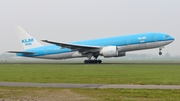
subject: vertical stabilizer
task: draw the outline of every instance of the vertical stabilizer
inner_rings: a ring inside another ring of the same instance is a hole
[[[24,49],[27,49],[34,48],[42,46],[36,39],[31,36],[23,29],[18,25],[16,25],[15,28],[17,34],[20,40],[21,44],[22,44]]]

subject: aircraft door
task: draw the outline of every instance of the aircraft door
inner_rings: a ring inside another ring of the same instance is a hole
[[[154,42],[157,42],[158,41],[157,36],[154,36]]]
[[[44,55],[47,55],[47,49],[44,50]]]
[[[126,46],[127,44],[126,49],[127,50],[131,50],[131,39],[126,39]]]
[[[154,45],[157,46],[158,46],[158,37],[156,36],[154,36]]]
[[[131,40],[129,39],[127,39],[126,42],[127,45],[130,45]]]

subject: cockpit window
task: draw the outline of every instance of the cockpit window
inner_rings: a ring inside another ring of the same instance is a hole
[[[169,38],[171,36],[167,35],[166,38]]]

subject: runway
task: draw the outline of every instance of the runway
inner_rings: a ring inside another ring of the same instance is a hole
[[[103,88],[101,89],[106,88],[114,88],[129,89],[180,89],[180,85],[127,85],[121,84],[123,85],[119,84],[63,84],[59,83],[61,84],[57,83],[28,83],[12,82],[0,82],[0,86],[18,87],[46,87],[61,88]]]

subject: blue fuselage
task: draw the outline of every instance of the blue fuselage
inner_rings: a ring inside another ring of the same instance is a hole
[[[105,38],[89,40],[73,42],[69,42],[69,44],[87,45],[90,46],[101,46],[102,48],[108,46],[117,46],[119,49],[119,51],[124,52],[138,50],[147,49],[156,48],[167,45],[168,44],[174,41],[174,38],[166,34],[160,33],[151,32],[151,33],[134,34],[128,35],[120,36]],[[33,57],[38,57],[42,58],[49,55],[52,55],[52,57],[50,57],[52,60],[54,55],[55,56],[55,57],[54,59],[59,59],[68,58],[81,57],[81,55],[74,55],[74,57],[73,56],[73,55],[76,51],[77,52],[76,50],[72,50],[68,48],[61,48],[60,46],[54,45],[46,45],[48,46],[43,46],[31,49],[25,50],[25,52],[33,52],[36,54],[23,54],[19,53],[17,54],[18,56]],[[57,56],[56,56],[55,55],[58,54],[66,54],[68,53],[73,53],[70,55],[66,57],[66,56],[61,57],[61,55]]]

